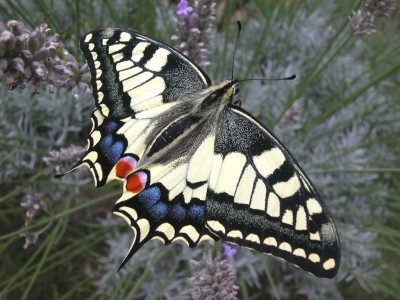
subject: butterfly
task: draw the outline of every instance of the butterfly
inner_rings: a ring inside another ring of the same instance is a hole
[[[317,276],[330,278],[336,275],[340,264],[340,244],[335,224],[318,192],[289,152],[268,129],[232,100],[239,91],[239,81],[229,80],[213,84],[205,72],[176,49],[137,32],[116,28],[99,28],[82,36],[80,46],[90,69],[95,108],[91,118],[93,124],[86,153],[72,169],[85,165],[91,170],[97,188],[113,180],[123,181],[123,192],[112,211],[126,220],[134,232],[132,245],[121,267],[149,240],[157,239],[166,244],[179,240],[192,247],[206,240],[222,240],[281,258]]]

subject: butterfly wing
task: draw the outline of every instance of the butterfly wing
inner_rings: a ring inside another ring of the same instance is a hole
[[[133,31],[114,28],[101,28],[88,33],[82,37],[80,44],[81,49],[87,61],[91,75],[91,82],[96,106],[105,117],[120,119],[134,116],[137,112],[168,102],[179,100],[182,96],[207,87],[211,82],[206,73],[196,65],[188,60],[184,55],[165,44]]]
[[[292,156],[268,130],[242,109],[231,106],[223,115],[217,129],[215,146],[206,204],[206,226],[213,233],[224,240],[262,252],[275,255],[286,260],[319,277],[332,277],[337,273],[340,262],[340,253],[339,240],[333,220],[320,196]]]
[[[171,108],[171,103],[180,99],[186,95],[206,88],[211,82],[207,75],[196,65],[188,60],[185,56],[169,46],[133,31],[114,28],[101,28],[88,33],[82,37],[80,44],[81,48],[89,67],[96,109],[92,116],[93,129],[88,140],[88,149],[84,156],[73,168],[78,167],[83,164],[89,167],[94,177],[96,186],[100,186],[113,179],[124,179],[134,168],[147,146],[146,138],[152,130],[151,119]],[[153,112],[143,113],[149,110]]]

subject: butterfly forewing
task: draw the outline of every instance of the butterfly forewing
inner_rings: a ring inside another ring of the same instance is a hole
[[[73,167],[75,168],[83,164],[87,165],[91,171],[95,180],[96,186],[100,186],[113,179],[124,179],[126,175],[134,170],[139,159],[147,147],[146,139],[153,129],[151,119],[172,108],[167,103],[177,101],[183,96],[205,88],[210,84],[210,80],[202,70],[177,51],[167,45],[131,31],[114,28],[102,28],[89,33],[82,37],[80,46],[89,66],[96,108],[92,116],[93,129],[88,140],[88,149],[83,158]]]
[[[337,272],[340,262],[339,242],[334,223],[319,195],[288,151],[257,121],[241,109],[232,107],[225,112],[217,129],[215,150],[206,204],[207,218],[207,227],[216,235],[225,240],[263,252],[278,256],[320,277],[333,277]]]
[[[168,102],[179,100],[182,96],[204,88],[210,85],[210,79],[203,71],[179,52],[164,44],[132,31],[115,28],[102,28],[89,33],[82,37],[80,46],[89,66],[91,74],[91,80],[96,106],[105,117],[111,117],[121,119],[134,116],[137,112]]]

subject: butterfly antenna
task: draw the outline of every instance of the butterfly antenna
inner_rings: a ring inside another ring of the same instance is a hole
[[[289,80],[293,80],[297,77],[296,76],[295,74],[292,75],[288,77],[280,78],[258,78],[244,79],[238,80],[239,82],[248,81],[274,81]]]
[[[234,69],[235,55],[236,51],[239,38],[242,26],[240,21],[237,21],[238,31],[236,40],[235,44],[234,49],[232,60],[232,65],[231,76],[231,80],[233,80]]]

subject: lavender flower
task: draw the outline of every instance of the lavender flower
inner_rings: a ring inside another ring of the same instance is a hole
[[[362,2],[365,9],[371,12],[376,16],[389,16],[390,11],[394,9],[394,1],[392,0],[363,0]]]
[[[193,9],[192,7],[188,5],[188,1],[186,0],[180,0],[180,1],[177,6],[178,10],[177,9],[177,14],[180,15],[188,16],[188,13],[193,11]]]
[[[225,258],[233,259],[234,256],[237,252],[237,250],[229,245],[224,243],[223,244],[224,250],[223,254]]]
[[[363,6],[362,10],[353,11],[353,15],[349,17],[349,24],[354,34],[359,36],[370,35],[376,32],[374,23],[375,17],[387,17],[393,8],[394,0],[363,0],[362,2]]]
[[[296,123],[296,124],[300,122],[300,106],[298,102],[296,102],[284,113],[283,120],[288,123]]]
[[[211,261],[204,255],[202,261],[192,261],[192,263],[197,270],[193,276],[188,280],[192,287],[181,294],[181,299],[185,300],[194,299],[224,299],[231,300],[238,299],[237,294],[239,287],[235,284],[236,274],[232,265],[228,263],[223,253],[221,254]]]
[[[5,28],[4,23],[0,21],[0,79],[5,77],[7,82],[8,88],[12,90],[18,87],[22,88],[26,87],[27,82],[32,82],[32,94],[38,94],[41,82],[46,82],[50,93],[53,93],[56,85],[66,87],[73,92],[75,99],[79,90],[86,91],[91,90],[88,83],[89,73],[87,67],[84,66],[80,67],[75,59],[64,49],[63,53],[67,60],[66,62],[57,56],[57,52],[60,48],[59,35],[49,36],[49,29],[46,23],[37,27],[31,32],[27,30],[22,22],[13,20],[7,22],[8,29]]]
[[[22,234],[21,232],[20,237],[26,238],[25,239],[24,243],[23,248],[26,249],[30,246],[36,244],[38,240],[39,235],[37,233],[25,232],[23,233]]]
[[[374,15],[369,12],[368,11],[364,13],[362,10],[356,10],[358,11],[353,11],[353,13],[351,17],[349,17],[349,25],[351,28],[354,34],[359,36],[370,35],[376,32],[376,31],[374,23]]]
[[[33,194],[29,194],[25,196],[23,201],[19,204],[23,207],[28,209],[27,210],[25,214],[28,219],[31,219],[36,215],[42,210],[47,211],[47,207],[46,203],[42,200],[44,195],[40,194],[34,193]]]
[[[30,193],[25,196],[23,200],[20,204],[23,207],[27,209],[25,215],[27,219],[24,226],[28,226],[31,220],[42,211],[47,212],[48,214],[47,205],[44,201],[44,195],[37,193]],[[40,235],[51,227],[52,223],[50,222],[40,229],[34,232],[26,231],[20,234],[20,237],[23,237],[25,240],[23,247],[25,249],[32,245],[36,244],[38,240]]]
[[[187,0],[181,0],[176,13],[183,16],[183,20],[180,18],[173,18],[177,29],[177,34],[172,36],[171,38],[175,43],[175,47],[199,65],[204,67],[210,64],[208,58],[210,41],[216,13],[216,3],[212,0],[198,0],[194,1],[193,7],[190,7]]]
[[[54,165],[55,171],[59,174],[64,173],[69,170],[71,166],[78,161],[80,157],[84,154],[86,148],[74,145],[70,145],[70,146],[66,148],[62,148],[58,151],[54,150],[49,152],[49,156],[42,159],[48,165]]]

